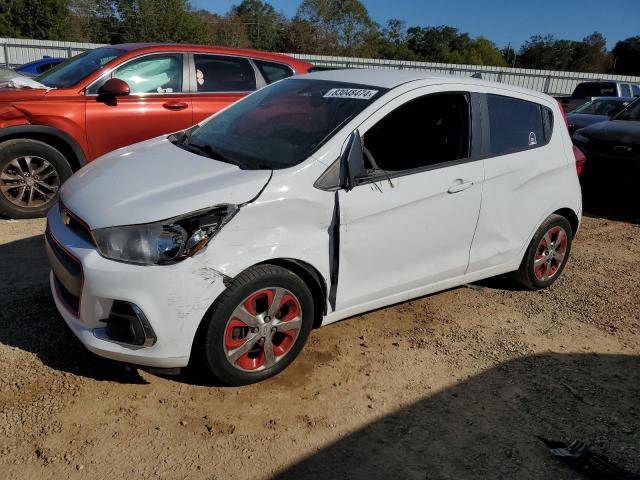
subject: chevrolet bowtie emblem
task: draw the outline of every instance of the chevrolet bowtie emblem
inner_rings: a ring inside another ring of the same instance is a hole
[[[65,226],[69,226],[71,218],[69,217],[71,216],[67,212],[63,210],[61,213],[61,218],[62,222]]]

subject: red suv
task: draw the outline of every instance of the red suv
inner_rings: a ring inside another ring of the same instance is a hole
[[[0,213],[13,218],[41,217],[55,200],[59,186],[75,171],[88,162],[114,149],[160,135],[185,129],[251,92],[277,80],[309,71],[312,65],[287,56],[256,51],[189,45],[143,44],[126,44],[103,47],[83,53],[36,77],[36,88],[0,88]]]

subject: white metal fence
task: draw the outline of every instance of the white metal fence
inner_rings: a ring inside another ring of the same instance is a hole
[[[44,55],[48,56],[62,58],[69,58],[84,51],[102,46],[101,44],[58,41],[38,40],[6,38],[0,37],[0,67],[13,67],[36,60],[41,59]]]
[[[294,57],[308,61],[318,67],[331,68],[371,68],[394,69],[410,69],[457,75],[468,76],[480,74],[483,79],[495,81],[531,89],[550,94],[570,94],[578,83],[589,80],[611,80],[626,81],[640,84],[640,77],[590,73],[554,71],[485,66],[375,59],[299,54],[290,54]],[[86,50],[102,46],[101,44],[4,38],[0,38],[0,66],[16,66],[41,58],[45,55],[67,58]]]

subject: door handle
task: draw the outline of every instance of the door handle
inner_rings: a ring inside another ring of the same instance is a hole
[[[187,108],[188,104],[184,102],[179,102],[176,101],[172,102],[167,102],[162,105],[165,109],[178,111],[176,110],[183,110]]]
[[[470,181],[466,182],[461,179],[457,179],[449,188],[447,191],[451,194],[457,193],[465,190],[473,186],[474,182]]]

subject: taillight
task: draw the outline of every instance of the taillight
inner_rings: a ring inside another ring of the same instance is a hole
[[[583,171],[585,162],[586,162],[586,157],[584,154],[577,146],[573,145],[573,151],[575,159],[576,169],[578,177],[580,177]]]
[[[564,121],[568,131],[569,129],[568,121],[567,119],[563,105],[558,101],[558,104],[564,120]]]

